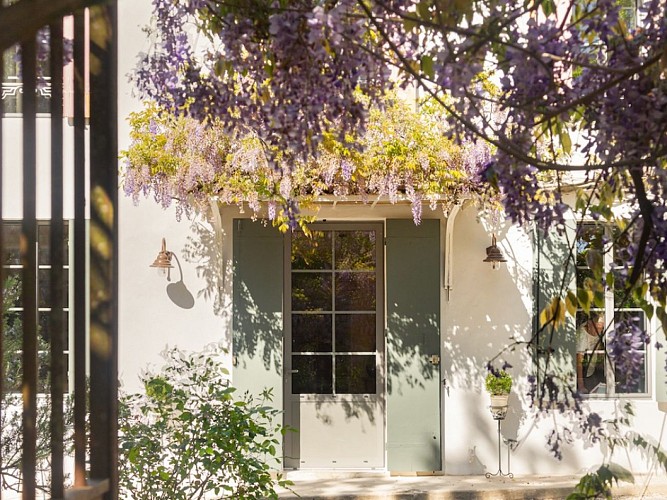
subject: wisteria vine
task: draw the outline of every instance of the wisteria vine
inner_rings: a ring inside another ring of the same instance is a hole
[[[501,194],[507,216],[518,224],[535,223],[542,231],[562,230],[569,207],[562,199],[563,185],[581,183],[574,205],[580,217],[616,226],[624,242],[624,258],[616,271],[626,285],[625,295],[645,295],[642,307],[649,317],[654,314],[667,329],[667,198],[667,72],[667,0],[646,0],[638,11],[631,0],[446,0],[435,2],[419,0],[249,0],[238,2],[219,0],[154,0],[155,46],[141,60],[135,77],[140,93],[175,115],[187,115],[200,123],[215,124],[231,138],[245,140],[249,129],[257,142],[248,164],[267,158],[269,211],[274,215],[279,202],[290,215],[300,209],[294,195],[324,179],[355,180],[360,193],[368,192],[367,180],[347,156],[330,156],[327,142],[332,138],[349,152],[363,146],[349,137],[362,137],[369,126],[369,105],[377,104],[393,79],[405,88],[412,85],[447,113],[440,116],[450,124],[441,133],[466,144],[486,141],[492,154],[484,164],[481,180]],[[648,339],[641,333],[620,323],[609,341],[611,361],[635,374],[633,355]],[[412,198],[415,220],[425,192],[409,177],[420,170],[406,169],[400,177],[404,194]],[[554,378],[544,377],[542,390],[554,390],[554,405],[579,400],[560,388]],[[395,199],[398,178],[379,175],[373,189]],[[588,297],[590,289],[581,289],[568,302],[574,309],[591,307],[578,297]],[[542,328],[558,329],[562,308],[551,307],[552,314]],[[209,44],[204,48],[192,46],[192,32],[204,34]],[[611,286],[601,268],[592,270],[598,286]],[[134,173],[160,178],[149,166]],[[130,192],[141,183],[129,176],[126,185]],[[620,203],[628,207],[622,218],[612,208]],[[198,191],[191,182],[186,192],[195,197]],[[552,303],[566,307],[564,295]],[[308,182],[299,185],[299,174]],[[145,177],[143,187],[153,182]]]
[[[424,204],[434,210],[439,206],[446,210],[453,204],[471,200],[480,206],[497,210],[499,200],[480,189],[479,173],[491,155],[488,145],[482,141],[457,144],[443,137],[444,122],[438,113],[416,110],[400,100],[384,100],[384,108],[372,108],[366,132],[362,137],[347,139],[356,147],[348,147],[330,134],[325,134],[316,157],[308,161],[292,160],[289,168],[274,168],[268,160],[260,138],[249,129],[244,136],[231,137],[219,121],[203,124],[191,118],[173,116],[152,105],[130,117],[132,143],[123,154],[125,161],[123,184],[126,194],[135,198],[151,195],[163,208],[175,203],[178,215],[209,210],[212,198],[223,204],[236,204],[286,227],[300,216],[295,200],[304,205],[323,196],[354,197],[362,202],[381,199],[394,203],[405,201],[411,204],[414,222],[420,224]],[[280,167],[286,159],[277,154],[274,159]]]

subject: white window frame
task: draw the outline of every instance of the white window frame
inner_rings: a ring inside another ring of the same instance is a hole
[[[651,397],[652,391],[651,376],[652,372],[651,365],[651,354],[650,344],[646,345],[644,364],[644,392],[616,392],[616,377],[614,369],[606,354],[609,334],[615,329],[615,317],[618,312],[627,311],[640,311],[644,319],[644,327],[650,336],[653,329],[651,320],[647,318],[646,313],[639,308],[633,307],[615,308],[614,290],[606,286],[605,293],[605,304],[603,309],[592,306],[589,310],[604,313],[604,330],[606,334],[604,347],[605,359],[605,373],[606,393],[586,393],[582,395],[594,399],[619,398],[637,398],[646,399]],[[581,228],[586,226],[602,228],[606,236],[611,237],[612,226],[587,220],[583,221],[577,221],[576,228],[576,239],[579,240]],[[603,264],[605,273],[614,270],[614,248],[603,248]],[[575,274],[584,269],[590,269],[590,267],[577,265],[578,248],[575,243],[574,252]],[[575,377],[578,378],[579,374],[575,372]],[[578,309],[577,315],[583,310]],[[581,285],[576,282],[577,288]],[[577,379],[577,387],[579,382]]]
[[[63,276],[67,276],[68,281],[67,294],[67,299],[63,307],[63,311],[67,320],[64,326],[67,342],[63,354],[67,356],[67,382],[66,393],[71,392],[73,385],[73,381],[70,376],[73,361],[72,352],[73,343],[72,332],[73,319],[72,298],[72,278],[73,266],[71,265],[72,259],[71,251],[72,247],[69,244],[66,252],[63,256],[64,260],[63,267]],[[51,312],[51,307],[39,306],[39,275],[40,271],[48,271],[53,267],[49,264],[40,264],[39,261],[40,252],[39,247],[39,228],[44,227],[48,228],[50,225],[50,220],[37,220],[37,227],[38,240],[36,242],[36,280],[34,284],[36,288],[37,306],[37,321],[39,326],[40,314]],[[7,264],[1,262],[3,270],[3,278],[7,278],[7,271],[16,270],[20,271],[24,267],[20,264]],[[72,235],[73,225],[68,220],[64,220],[64,233],[68,241],[72,241]],[[2,220],[3,228],[12,225],[21,227],[22,220]],[[20,313],[24,307],[9,307],[9,313]],[[37,356],[48,355],[49,351],[39,350]],[[23,352],[18,349],[17,354]],[[42,384],[38,379],[38,385]]]

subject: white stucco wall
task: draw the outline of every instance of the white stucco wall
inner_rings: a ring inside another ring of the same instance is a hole
[[[224,340],[226,330],[222,311],[217,302],[220,298],[217,281],[221,265],[220,250],[212,228],[215,221],[210,222],[203,218],[177,221],[174,209],[163,210],[151,199],[144,199],[137,205],[121,192],[119,196],[119,366],[123,389],[130,391],[140,389],[139,376],[147,366],[157,366],[161,364],[160,352],[167,346],[199,351],[208,343]],[[150,22],[151,2],[121,1],[119,3],[119,90],[118,99],[119,121],[119,150],[127,149],[129,142],[129,125],[127,121],[130,112],[141,109],[141,102],[134,94],[127,77],[136,64],[138,52],[148,50],[149,42],[141,28]],[[170,283],[149,266],[158,254],[162,237],[166,238],[168,250],[175,253]],[[182,278],[178,267],[179,262],[181,266]]]
[[[22,130],[23,122],[21,115],[15,114],[2,119],[2,144],[3,178],[1,199],[3,217],[9,219],[22,219],[23,208],[22,185],[22,165],[23,157]],[[37,163],[36,182],[37,189],[35,198],[37,219],[50,219],[51,178],[50,173],[50,125],[51,121],[49,115],[38,115],[36,122]],[[63,147],[64,186],[63,197],[64,202],[63,211],[65,218],[73,218],[73,147]],[[73,144],[73,129],[64,119],[63,132],[63,144]]]

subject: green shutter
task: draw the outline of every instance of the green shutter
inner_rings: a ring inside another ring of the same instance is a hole
[[[575,266],[570,252],[569,243],[574,241],[576,231],[574,227],[567,227],[564,233],[560,234],[553,228],[547,235],[537,229],[533,232],[535,253],[534,292],[535,303],[534,330],[537,334],[536,339],[536,360],[538,368],[538,377],[542,376],[542,369],[548,364],[547,372],[565,376],[569,375],[576,376],[576,343],[575,320],[568,313],[565,325],[556,330],[548,326],[540,330],[539,317],[540,313],[549,302],[556,296],[561,295],[563,299],[567,290],[576,290],[576,277]],[[565,281],[565,287],[563,292],[562,285]]]
[[[393,471],[433,471],[441,469],[440,432],[440,367],[430,363],[430,355],[440,355],[440,253],[439,220],[423,220],[420,226],[415,226],[412,220],[387,220],[386,276],[387,310],[387,436],[388,468]]]
[[[667,364],[667,337],[659,322],[656,322],[658,326],[657,327],[655,337],[655,341],[660,343],[664,347],[654,350],[655,356],[654,368],[656,373],[656,399],[659,405],[659,409],[662,411],[667,412],[667,374],[666,370]]]
[[[283,236],[276,228],[246,219],[236,219],[233,223],[233,347],[234,362],[232,384],[241,392],[249,391],[254,395],[258,395],[266,388],[272,389],[273,395],[272,407],[282,409],[283,399],[282,369],[283,347],[282,343],[283,335]]]

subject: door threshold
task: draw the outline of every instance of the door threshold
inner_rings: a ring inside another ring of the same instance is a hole
[[[300,480],[341,479],[389,477],[390,473],[386,470],[382,469],[378,470],[366,469],[284,469],[283,476],[290,480]]]

